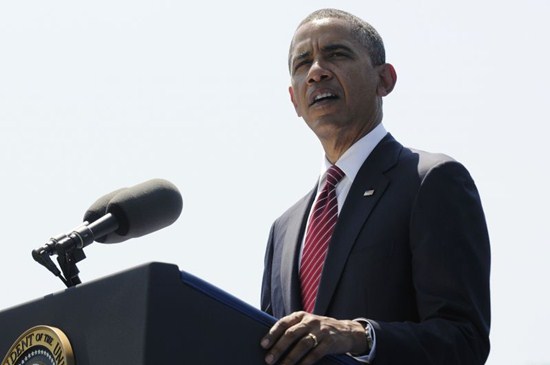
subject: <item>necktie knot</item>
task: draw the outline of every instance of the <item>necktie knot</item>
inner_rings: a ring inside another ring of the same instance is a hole
[[[345,176],[345,174],[338,166],[334,165],[333,165],[327,170],[326,177],[326,184],[332,187],[336,186],[341,179]]]

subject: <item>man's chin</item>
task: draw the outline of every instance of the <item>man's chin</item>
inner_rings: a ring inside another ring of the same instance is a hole
[[[333,135],[333,136],[344,127],[346,123],[341,119],[343,118],[338,118],[334,115],[324,115],[314,119],[311,121],[306,121],[306,123],[315,134],[320,138],[324,138],[328,136]]]

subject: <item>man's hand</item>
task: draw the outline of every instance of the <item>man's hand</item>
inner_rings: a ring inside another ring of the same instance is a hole
[[[330,354],[342,354],[346,353],[363,354],[367,349],[367,343],[364,326],[358,322],[347,320],[338,320],[333,318],[320,316],[304,312],[295,312],[279,320],[261,341],[261,346],[268,351],[265,359],[267,364],[275,364],[278,360],[280,365],[292,365],[296,364],[305,365],[313,364],[324,356]]]

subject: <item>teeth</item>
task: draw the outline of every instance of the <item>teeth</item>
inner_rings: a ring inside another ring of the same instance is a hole
[[[331,93],[330,93],[326,92],[328,93],[324,93],[317,95],[314,100],[315,101],[317,101],[323,98],[330,97],[334,97],[335,95]]]

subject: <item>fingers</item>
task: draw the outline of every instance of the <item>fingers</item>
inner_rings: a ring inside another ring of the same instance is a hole
[[[313,342],[313,346],[311,347],[316,347],[318,344],[317,336],[313,335],[315,334],[309,333],[306,337],[306,338],[310,338]]]
[[[342,320],[319,316],[303,312],[297,312],[279,320],[261,341],[261,346],[268,351],[265,358],[266,364],[294,365],[292,364],[309,365],[314,363],[327,354],[345,353],[357,348],[357,339],[365,341],[364,329],[361,324],[354,321]]]
[[[266,364],[274,364],[284,356],[284,360],[280,362],[281,365],[292,364],[298,364],[300,360],[314,348],[318,345],[318,338],[314,335],[309,335],[313,329],[314,316],[305,312],[296,312],[282,318],[272,327],[267,335],[262,339],[261,344],[263,348],[269,350],[265,358]]]
[[[296,312],[282,318],[272,327],[267,335],[262,339],[261,343],[262,347],[266,349],[270,349],[290,328],[301,323],[302,319],[308,314],[305,312]],[[298,330],[300,328],[297,328],[290,331],[289,335]],[[296,337],[299,333],[295,335]]]
[[[262,339],[261,343],[262,347],[269,350],[265,358],[267,364],[272,364],[278,361],[284,354],[288,352],[285,356],[289,364],[294,364],[317,344],[317,340],[312,342],[312,337],[305,337],[309,334],[309,330],[304,319],[308,314],[304,312],[296,312],[279,320],[271,329],[267,335]]]
[[[267,364],[273,364],[288,365],[297,364],[304,365],[311,364],[330,352],[326,345],[331,341],[323,343],[324,335],[321,330],[322,322],[327,317],[322,317],[303,312],[296,312],[279,320],[262,340],[261,345],[268,350],[265,360]]]
[[[297,343],[284,358],[281,362],[281,364],[288,365],[294,364],[307,365],[313,364],[322,357],[327,354],[327,349],[324,343],[320,345],[314,334],[308,334],[300,339]]]
[[[311,335],[308,334],[301,337],[287,346],[287,342],[278,342],[269,352],[265,359],[268,364],[272,364],[277,363],[282,365],[301,364],[305,365],[314,362],[310,359],[307,361],[308,357],[314,358],[316,357],[311,357],[318,347],[317,340]],[[319,358],[323,356],[319,354]]]

